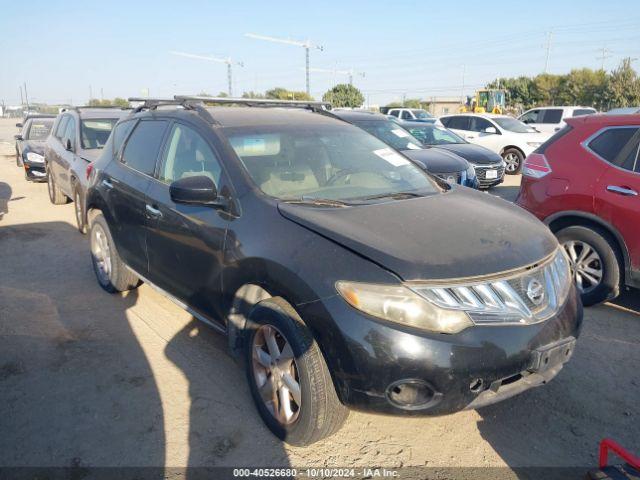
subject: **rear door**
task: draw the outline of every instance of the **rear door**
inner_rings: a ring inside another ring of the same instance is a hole
[[[499,152],[501,149],[503,140],[500,131],[497,126],[487,119],[482,117],[470,117],[469,131],[467,133],[465,137],[468,141],[485,147],[495,152]],[[493,128],[496,133],[490,133],[485,130]]]
[[[45,157],[47,164],[47,173],[52,175],[57,181],[60,175],[61,165],[61,156],[64,149],[62,142],[71,114],[64,114],[59,121],[45,151]]]
[[[213,145],[206,140],[206,132],[201,131],[194,125],[176,121],[170,128],[156,176],[149,189],[146,208],[147,242],[150,280],[194,309],[210,317],[219,304],[222,285],[222,264],[224,243],[229,215],[224,211],[205,206],[177,204],[172,201],[169,190],[170,182],[191,176],[202,175],[211,178],[219,192],[229,190],[223,178],[221,163]]]
[[[147,276],[148,266],[146,243],[145,220],[146,193],[151,184],[158,156],[168,124],[167,120],[143,119],[136,122],[132,121],[123,122],[118,125],[119,131],[114,133],[114,149],[116,136],[120,139],[131,131],[120,151],[116,160],[109,163],[103,173],[102,185],[107,191],[111,215],[110,228],[119,254],[126,264],[143,276]]]
[[[75,153],[78,149],[77,140],[77,125],[76,118],[70,115],[62,138],[61,145],[57,159],[57,166],[56,179],[59,186],[67,196],[72,197],[71,180],[71,166],[74,162]],[[67,150],[67,141],[70,145],[70,150]]]
[[[612,127],[603,130],[589,142],[588,148],[602,159],[608,162],[610,166],[601,178],[596,189],[594,206],[596,214],[614,226],[622,235],[629,251],[632,267],[636,272],[640,273],[640,160],[639,156],[640,144],[640,125],[636,126]]]

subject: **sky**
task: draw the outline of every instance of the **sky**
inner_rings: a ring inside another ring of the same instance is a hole
[[[625,57],[640,57],[640,11],[636,0],[530,1],[432,1],[253,1],[225,2],[207,1],[46,1],[34,0],[27,2],[5,2],[0,11],[0,101],[8,105],[20,103],[19,85],[26,84],[30,102],[85,104],[91,93],[94,98],[136,97],[147,93],[154,97],[227,91],[227,65],[173,55],[172,50],[233,59],[233,86],[236,96],[245,91],[263,91],[277,86],[297,90],[305,90],[304,48],[247,38],[248,33],[306,41],[323,48],[311,50],[311,67],[335,71],[354,70],[353,80],[370,104],[383,104],[405,98],[427,98],[469,94],[498,76],[533,75],[544,72],[549,41],[548,73],[565,73],[576,67],[601,68],[605,48],[605,69],[612,70]],[[311,94],[318,98],[335,84],[349,81],[345,73],[311,72]],[[633,66],[640,71],[640,59]]]

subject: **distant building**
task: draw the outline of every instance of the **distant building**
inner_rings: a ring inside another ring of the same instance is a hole
[[[437,117],[449,114],[458,113],[461,106],[460,97],[431,97],[423,100],[429,103],[427,110],[432,114]]]

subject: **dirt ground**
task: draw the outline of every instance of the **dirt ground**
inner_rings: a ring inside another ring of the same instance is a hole
[[[344,428],[334,436],[309,448],[292,448],[276,440],[263,425],[255,409],[241,368],[226,352],[224,339],[145,285],[127,295],[109,295],[99,288],[91,268],[87,239],[76,230],[72,204],[53,206],[48,200],[46,184],[26,183],[13,155],[14,120],[1,119],[0,124],[0,466],[299,466],[544,466],[596,466],[598,440],[611,436],[632,451],[640,452],[640,291],[627,291],[617,302],[586,309],[584,328],[573,359],[552,383],[494,406],[437,418],[411,419],[352,413]],[[513,200],[519,179],[513,177],[494,192]]]

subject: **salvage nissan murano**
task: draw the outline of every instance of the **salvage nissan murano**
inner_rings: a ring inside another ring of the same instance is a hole
[[[411,160],[362,130],[335,117],[318,103],[176,97],[174,101],[148,100],[116,124],[101,157],[89,167],[89,187],[86,200],[92,260],[99,284],[109,292],[125,291],[147,282],[203,321],[227,335],[231,351],[242,358],[250,388],[261,417],[274,435],[294,445],[308,445],[339,430],[351,409],[397,415],[439,415],[485,406],[550,381],[572,355],[582,320],[582,306],[573,283],[569,263],[553,234],[531,214],[498,198],[456,185],[449,185],[421,170]],[[238,104],[233,106],[205,106],[206,102]]]

